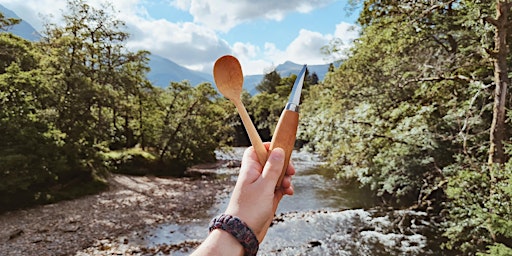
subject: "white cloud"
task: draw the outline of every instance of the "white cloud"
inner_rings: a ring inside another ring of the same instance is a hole
[[[256,48],[255,52],[257,57],[244,58],[245,62],[241,60],[242,65],[247,67],[247,73],[254,74],[261,74],[263,71],[268,72],[269,67],[275,66],[283,63],[286,61],[291,61],[300,64],[315,65],[328,63],[343,57],[342,53],[336,56],[327,56],[321,53],[321,48],[329,44],[332,40],[337,39],[343,43],[339,47],[343,50],[347,50],[352,44],[353,40],[358,37],[359,29],[352,24],[343,22],[336,25],[336,30],[331,34],[323,34],[316,32],[302,29],[294,40],[289,44],[287,48],[283,50],[279,49],[271,42],[266,43],[263,50]]]
[[[307,12],[334,0],[300,0],[286,1],[264,0],[259,1],[247,0],[173,0],[172,4],[178,8],[189,11],[194,17],[195,22],[185,22],[175,23],[162,19],[153,19],[144,7],[145,0],[124,0],[122,1],[112,1],[119,19],[126,22],[128,32],[131,36],[127,44],[130,49],[135,50],[144,49],[169,59],[189,68],[206,72],[211,72],[214,61],[219,57],[226,54],[232,54],[238,57],[246,74],[260,74],[277,65],[289,60],[301,64],[323,64],[327,62],[326,57],[320,53],[320,48],[326,45],[334,38],[339,38],[348,47],[353,39],[357,37],[358,31],[352,29],[352,24],[340,23],[332,33],[324,34],[308,30],[301,30],[293,41],[284,49],[280,49],[272,42],[268,42],[263,45],[255,45],[249,42],[236,42],[231,45],[220,37],[218,31],[226,31],[240,23],[255,19],[263,19],[280,20],[289,12]],[[39,14],[46,15],[52,14],[57,18],[61,17],[62,10],[66,8],[66,0],[0,0],[1,4],[12,10],[39,30],[42,30],[42,20]],[[106,0],[89,0],[88,3],[97,7]]]
[[[244,75],[261,74],[263,70],[262,67],[266,67],[272,64],[265,60],[260,58],[262,52],[260,48],[250,43],[244,43],[238,42],[233,45],[232,49],[233,55],[237,57],[241,64]]]
[[[173,23],[163,19],[152,19],[142,5],[143,0],[125,0],[112,2],[117,18],[124,21],[127,27],[127,31],[131,36],[126,46],[133,50],[148,50],[155,54],[165,57],[179,64],[193,69],[207,72],[211,72],[211,68],[216,57],[224,53],[231,53],[231,48],[227,42],[219,38],[213,30],[207,27],[188,22],[184,23]],[[58,22],[61,16],[62,12],[66,7],[66,1],[42,0],[27,0],[22,2],[18,0],[0,0],[1,4],[14,11],[21,17],[32,25],[41,32],[43,22],[39,15],[47,16],[53,14],[52,22]],[[90,0],[86,2],[95,7],[100,7],[106,0]]]
[[[131,49],[135,50],[140,49],[148,49],[154,54],[165,57],[181,65],[197,70],[206,71],[210,72],[212,63],[219,54],[231,52],[230,47],[225,41],[220,39],[213,31],[207,28],[199,26],[193,23],[172,23],[166,20],[146,20],[138,19],[126,24],[132,28],[132,37],[127,45]]]
[[[26,0],[22,1],[18,0],[1,0],[0,4],[13,11],[24,20],[31,24],[37,31],[42,31],[43,27],[43,21],[41,16],[45,16],[45,17],[49,15],[60,16],[60,10],[65,9],[66,5],[66,1],[42,0]]]
[[[320,33],[302,29],[299,33],[299,36],[287,47],[286,52],[286,58],[291,61],[301,64],[307,64],[311,65],[318,64],[325,64],[320,49],[327,44],[332,37],[331,35],[323,35]]]
[[[174,0],[172,2],[174,6],[190,13],[194,18],[194,22],[200,23],[213,29],[220,31],[226,32],[239,24],[253,20],[262,19],[274,20],[278,21],[282,20],[287,13],[292,12],[297,12],[306,13],[312,10],[333,2],[333,0],[292,0],[288,1],[262,0],[257,1],[251,0]]]

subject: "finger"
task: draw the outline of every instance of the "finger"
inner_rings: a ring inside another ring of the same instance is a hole
[[[287,168],[286,172],[286,176],[287,175],[291,176],[295,174],[296,172],[295,168],[292,162],[293,161],[290,161]]]
[[[244,151],[244,154],[242,160],[239,177],[238,179],[243,182],[251,183],[255,181],[260,176],[262,168],[261,164],[260,164],[256,153],[254,147],[251,146]]]
[[[242,159],[242,165],[244,164],[248,164],[252,165],[253,161],[254,162],[260,163],[259,162],[257,155],[253,146],[249,146],[244,152]]]
[[[271,151],[271,152],[264,167],[262,174],[262,179],[270,184],[275,187],[278,180],[281,174],[283,168],[285,156],[285,151],[281,148],[276,148]]]
[[[290,195],[290,196],[294,194],[294,189],[292,184],[291,186],[287,188],[283,188],[282,191],[283,194]]]
[[[291,176],[286,175],[283,179],[281,186],[281,192],[286,195],[292,195],[294,194],[294,190],[291,182],[292,178]]]
[[[281,188],[284,188],[285,189],[291,186],[291,181],[292,177],[291,176],[285,175],[283,179],[281,184]]]
[[[271,143],[270,142],[265,142],[263,143],[265,147],[267,150],[268,152],[270,148],[270,146]]]
[[[294,165],[290,159],[290,162],[289,163],[286,171],[286,175],[293,175],[297,172],[296,171],[294,167]],[[263,143],[265,147],[266,148],[268,152],[269,151],[271,143],[269,142],[265,142]]]

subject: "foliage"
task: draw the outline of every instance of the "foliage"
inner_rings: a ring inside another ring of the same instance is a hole
[[[278,120],[285,105],[289,98],[289,95],[297,78],[297,74],[292,74],[288,77],[282,78],[276,70],[273,70],[265,75],[261,83],[256,87],[260,93],[251,98],[248,105],[247,103],[248,112],[251,114],[253,121],[261,136],[263,141],[270,141],[272,132],[274,131]],[[318,77],[316,73],[310,74],[307,69],[305,76],[303,87],[301,100],[303,101],[308,93],[310,86],[318,84]]]
[[[495,167],[491,169],[485,164],[489,146],[489,129],[492,118],[492,96],[494,85],[492,60],[489,53],[494,44],[494,28],[484,21],[495,12],[495,1],[391,1],[367,0],[362,2],[363,6],[359,21],[362,28],[361,35],[340,67],[329,73],[323,83],[310,90],[310,94],[303,107],[301,138],[308,142],[307,147],[325,157],[331,167],[338,171],[340,177],[356,179],[364,186],[368,186],[388,204],[399,203],[406,206],[414,204],[419,208],[439,213],[448,212],[446,236],[450,239],[448,248],[474,254],[488,249],[488,253],[505,252],[510,244],[510,235],[506,229],[510,227],[510,194],[504,186],[510,182],[510,167]],[[449,204],[444,204],[445,196],[449,196]],[[509,131],[511,127],[508,121],[505,129]]]
[[[145,107],[147,114],[143,122],[148,124],[143,132],[148,135],[142,147],[151,149],[156,154],[161,165],[157,171],[162,174],[183,174],[186,168],[193,164],[215,161],[214,150],[226,143],[230,128],[224,124],[229,115],[225,111],[223,106],[227,103],[226,100],[221,99],[211,85],[206,83],[193,87],[187,82],[171,82],[166,90],[153,89],[155,96],[153,102],[148,102]]]
[[[153,87],[147,79],[147,51],[129,52],[124,45],[128,35],[124,30],[124,23],[112,17],[113,10],[109,4],[96,9],[82,0],[69,0],[61,22],[47,24],[44,38],[39,42],[30,42],[8,33],[0,33],[0,105],[0,132],[3,137],[0,147],[0,198],[1,210],[71,198],[103,189],[108,171],[136,174],[162,174],[183,175],[185,168],[193,164],[215,160],[214,150],[229,141],[230,127],[224,124],[230,116],[225,110],[227,101],[219,98],[215,90],[208,83],[193,87],[186,82],[173,83],[165,90]],[[0,29],[15,22],[0,17]]]
[[[51,202],[64,196],[56,192],[57,188],[69,189],[75,178],[82,178],[84,184],[97,183],[95,178],[90,176],[91,170],[84,169],[85,165],[79,165],[65,157],[69,149],[64,141],[66,135],[55,127],[56,112],[51,103],[54,95],[39,67],[39,61],[41,54],[33,44],[27,41],[9,34],[0,34],[0,44],[6,49],[10,49],[9,54],[2,57],[2,62],[10,64],[0,76],[0,103],[2,107],[0,114],[0,132],[3,137],[0,149],[0,158],[2,183],[0,185],[2,210],[37,203]],[[20,58],[15,56],[24,56]]]
[[[512,249],[509,242],[512,237],[512,191],[510,187],[512,180],[512,160],[504,166],[495,165],[491,168],[473,163],[467,163],[463,165],[455,165],[451,166],[454,175],[450,179],[446,192],[450,200],[448,203],[449,215],[448,221],[445,223],[446,227],[445,235],[450,239],[446,246],[451,249],[456,248],[466,255],[473,255],[487,247],[489,255],[507,255]]]
[[[8,29],[8,28],[18,24],[22,21],[20,19],[12,18],[7,18],[3,15],[5,14],[0,13],[0,30],[4,30],[4,31]]]
[[[154,155],[148,152],[143,150],[139,147],[124,149],[106,152],[102,155],[109,166],[109,170],[116,173],[120,173],[132,175],[147,175],[152,173],[151,164],[157,159]]]
[[[378,195],[391,202],[410,203],[412,199],[421,197],[420,190],[429,184],[435,185],[442,180],[442,174],[439,170],[453,161],[452,155],[462,149],[455,143],[460,129],[459,123],[464,113],[456,112],[470,95],[466,88],[469,80],[466,76],[473,77],[475,72],[481,70],[482,60],[474,46],[476,36],[453,21],[453,6],[443,5],[422,17],[412,13],[425,10],[425,6],[408,2],[400,5],[389,4],[378,1],[367,1],[359,20],[363,28],[361,37],[357,40],[349,58],[334,72],[330,74],[319,92],[314,92],[318,97],[304,105],[307,115],[304,119],[307,129],[302,135],[311,142],[309,146],[329,159],[330,165],[340,171],[341,176],[357,178],[361,183],[374,189]],[[469,49],[473,46],[472,54],[478,57],[473,59],[460,59],[465,54],[458,49]]]

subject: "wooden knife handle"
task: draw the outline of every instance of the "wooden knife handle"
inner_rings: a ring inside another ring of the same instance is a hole
[[[275,187],[280,187],[288,166],[290,160],[291,154],[294,148],[299,119],[299,113],[294,111],[285,109],[282,113],[280,117],[272,138],[270,146],[270,151],[267,153],[270,154],[271,150],[275,148],[282,148],[285,152],[285,163],[280,177]]]

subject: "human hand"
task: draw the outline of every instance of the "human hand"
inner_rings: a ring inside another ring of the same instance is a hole
[[[280,186],[276,186],[284,165],[285,153],[283,149],[279,148],[275,148],[270,154],[264,167],[259,163],[257,155],[253,147],[249,147],[244,153],[241,166],[240,173],[228,206],[225,213],[238,217],[246,223],[250,227],[257,237],[259,242],[262,242],[274,217],[275,212],[280,201],[284,195],[293,195],[294,191],[291,182],[291,177],[295,174],[295,170],[290,162],[285,175]],[[269,150],[270,143],[265,143],[265,147]]]

